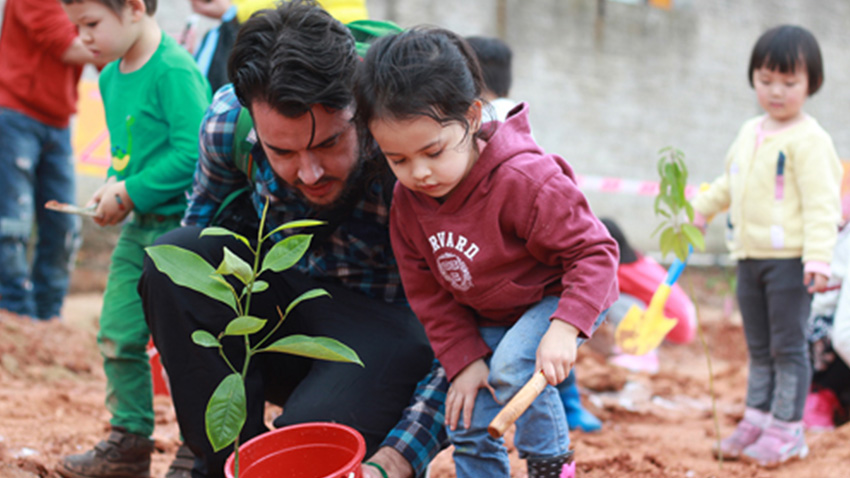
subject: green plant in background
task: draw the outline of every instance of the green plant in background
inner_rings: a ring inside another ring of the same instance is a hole
[[[239,475],[239,436],[247,417],[245,380],[251,358],[258,353],[269,352],[287,353],[317,359],[353,363],[364,366],[357,354],[347,346],[332,338],[291,335],[266,344],[293,309],[304,301],[330,295],[323,289],[311,289],[293,300],[282,313],[278,307],[279,321],[265,336],[252,342],[251,338],[265,327],[269,320],[252,316],[250,310],[252,296],[267,289],[269,285],[259,277],[266,272],[281,272],[294,266],[308,250],[312,238],[311,234],[294,234],[277,243],[263,256],[263,243],[273,235],[286,229],[316,226],[325,223],[314,220],[293,221],[280,226],[267,234],[263,234],[268,206],[268,201],[264,209],[255,246],[244,236],[221,227],[208,227],[201,232],[201,236],[232,236],[247,246],[253,256],[253,264],[249,264],[226,247],[222,248],[225,256],[217,268],[193,252],[173,245],[152,246],[146,249],[158,270],[167,275],[175,284],[189,288],[228,305],[234,312],[234,317],[218,335],[205,330],[196,330],[192,335],[193,342],[201,347],[218,348],[220,355],[232,372],[221,381],[209,399],[205,414],[206,434],[216,453],[233,443],[235,451],[235,477]],[[225,354],[221,340],[227,336],[243,337],[245,349],[244,361],[238,369]],[[236,279],[230,282],[226,280],[227,275]]]
[[[705,246],[703,235],[698,228],[692,225],[694,218],[694,209],[686,198],[685,191],[687,183],[688,173],[684,160],[684,153],[680,150],[668,146],[659,151],[660,156],[657,167],[660,178],[659,189],[654,205],[655,214],[664,218],[653,234],[661,233],[659,244],[663,257],[672,252],[683,262],[687,260],[690,249],[704,250]],[[682,216],[684,211],[687,220]]]
[[[694,220],[694,209],[686,197],[685,191],[687,183],[688,174],[684,153],[680,150],[669,146],[660,150],[657,167],[660,178],[659,191],[654,204],[655,214],[664,218],[653,234],[660,233],[659,243],[663,257],[672,251],[679,260],[686,262],[692,250],[704,250],[705,244],[703,233],[692,224]],[[695,299],[698,335],[706,358],[709,377],[709,388],[715,432],[719,451],[720,433],[713,379],[713,369],[709,349],[703,330],[698,303]],[[695,297],[693,282],[689,277],[688,283],[691,297]],[[719,458],[719,465],[722,469],[722,453]]]

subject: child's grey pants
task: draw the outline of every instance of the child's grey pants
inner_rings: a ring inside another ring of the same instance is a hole
[[[802,419],[803,410],[811,379],[806,338],[806,325],[810,309],[811,297],[803,281],[803,265],[800,258],[789,259],[743,260],[738,262],[737,281],[737,293],[750,359],[746,405],[770,413],[777,419],[784,421],[798,421]]]

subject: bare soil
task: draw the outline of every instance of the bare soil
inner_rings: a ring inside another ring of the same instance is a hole
[[[838,478],[850,476],[850,425],[819,434],[809,433],[807,437],[811,452],[807,458],[772,471],[734,462],[717,463],[708,452],[716,437],[706,360],[699,340],[689,345],[663,345],[659,350],[662,370],[654,376],[630,373],[608,365],[606,356],[612,341],[610,331],[603,330],[581,350],[577,367],[585,405],[605,422],[602,431],[590,434],[575,432],[571,434],[580,477],[700,478],[721,477],[789,478],[810,477]],[[103,405],[105,381],[95,341],[105,270],[90,257],[81,256],[62,320],[44,323],[0,313],[0,478],[57,478],[54,467],[64,455],[85,451],[107,434],[109,416]],[[712,361],[716,402],[721,436],[730,433],[743,412],[747,366],[747,355],[738,314],[729,310],[728,284],[723,271],[689,269],[682,280],[687,291],[692,283]],[[155,402],[157,420],[152,476],[162,478],[179,444],[178,430],[169,398],[157,395]],[[450,449],[442,452],[432,466],[432,478],[454,478]],[[526,477],[524,465],[512,451],[513,477]]]

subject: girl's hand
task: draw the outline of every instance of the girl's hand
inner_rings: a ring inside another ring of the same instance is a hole
[[[495,397],[495,390],[488,384],[489,369],[483,359],[478,359],[465,367],[452,381],[448,391],[445,406],[446,424],[452,431],[456,430],[458,421],[462,412],[464,428],[469,428],[471,421],[476,397],[479,389],[486,388]]]
[[[579,331],[576,327],[562,320],[552,318],[549,328],[542,338],[537,350],[535,370],[542,370],[550,385],[556,386],[567,378],[576,358],[576,341]]]
[[[100,188],[95,194],[89,204],[97,203],[96,214],[94,221],[101,226],[113,225],[123,221],[133,209],[133,205],[132,201],[127,193],[124,181],[118,182],[109,182]]]
[[[807,289],[809,293],[824,292],[827,288],[828,277],[822,274],[817,273],[813,272],[809,272],[804,274],[804,282],[808,287]]]

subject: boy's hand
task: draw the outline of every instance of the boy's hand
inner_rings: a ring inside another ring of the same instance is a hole
[[[453,432],[456,428],[462,412],[465,429],[470,427],[476,397],[479,389],[486,388],[495,397],[495,392],[488,382],[489,369],[483,359],[478,359],[465,367],[452,381],[448,391],[445,406],[446,424]]]
[[[814,272],[808,272],[804,274],[804,282],[808,287],[808,292],[810,293],[823,292],[827,289],[828,277],[822,274]]]
[[[196,13],[210,18],[221,19],[225,12],[231,7],[231,0],[190,0],[192,10]]]
[[[133,205],[132,201],[127,193],[124,181],[116,182],[110,181],[96,191],[89,204],[97,204],[96,213],[94,220],[100,226],[114,225],[124,220],[133,209]]]
[[[535,370],[542,370],[550,385],[556,386],[567,378],[576,358],[576,341],[579,331],[576,327],[562,320],[551,319],[549,328],[542,338],[537,350]]]

